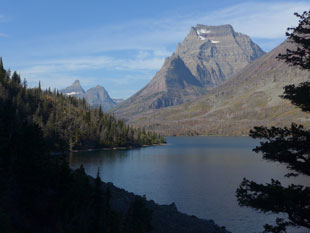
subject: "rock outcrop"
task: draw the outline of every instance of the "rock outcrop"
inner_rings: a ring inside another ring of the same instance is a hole
[[[169,205],[159,205],[152,201],[145,201],[146,207],[152,211],[152,217],[151,224],[153,228],[153,232],[160,233],[230,233],[226,229],[215,224],[213,220],[208,220],[200,219],[192,215],[187,215],[182,213],[178,211],[176,205],[173,203]],[[112,209],[119,213],[121,216],[128,211],[130,205],[138,196],[132,193],[130,193],[122,189],[118,188],[111,183],[103,183],[102,188],[106,191],[108,187],[111,194],[111,200],[110,202]]]

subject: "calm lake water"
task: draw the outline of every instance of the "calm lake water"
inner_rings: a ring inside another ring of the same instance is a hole
[[[76,153],[69,156],[70,167],[77,168],[83,164],[87,173],[95,177],[99,167],[102,180],[106,182],[112,182],[117,186],[140,195],[146,195],[147,199],[152,199],[160,204],[168,204],[175,203],[179,211],[202,218],[214,220],[218,224],[225,227],[233,233],[246,233],[263,231],[263,224],[272,223],[276,215],[259,213],[249,208],[239,207],[235,197],[235,191],[244,177],[263,183],[268,182],[273,178],[280,180],[285,185],[293,182],[310,185],[310,180],[306,177],[292,178],[288,179],[283,177],[287,172],[285,166],[272,162],[263,161],[260,155],[251,151],[259,142],[247,137],[167,137],[167,145],[128,150],[117,150]]]

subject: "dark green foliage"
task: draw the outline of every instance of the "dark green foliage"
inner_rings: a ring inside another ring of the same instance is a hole
[[[263,158],[267,160],[276,161],[286,164],[289,169],[306,175],[310,175],[310,156],[309,158],[310,150],[310,131],[305,129],[302,125],[297,125],[293,123],[290,128],[284,127],[285,128],[271,127],[270,129],[263,127],[256,127],[250,131],[250,135],[252,138],[267,139],[266,141],[262,142],[260,146],[257,147],[253,150],[256,152],[263,152]]]
[[[280,182],[272,179],[270,184],[258,184],[252,181],[244,179],[239,188],[237,192],[238,201],[240,206],[251,206],[251,207],[264,212],[270,212],[279,213],[283,212],[287,214],[290,221],[286,221],[280,220],[287,226],[301,226],[305,227],[310,228],[310,188],[292,184],[287,187],[283,187]],[[285,232],[284,230],[279,232]]]
[[[52,156],[49,150],[66,150],[70,148],[87,148],[91,146],[113,146],[128,145],[137,146],[143,143],[137,139],[144,133],[140,130],[134,129],[108,115],[101,112],[96,109],[90,110],[84,100],[61,96],[58,92],[43,91],[39,88],[27,89],[27,83],[21,84],[19,75],[14,72],[12,76],[3,67],[0,59],[0,206],[0,233],[27,233],[31,232],[54,233],[119,233],[121,225],[137,225],[130,219],[126,219],[126,222],[115,213],[110,206],[111,194],[109,190],[104,191],[99,175],[92,181],[85,173],[83,166],[73,172],[63,157]],[[160,140],[157,134],[156,139]]]
[[[134,201],[131,205],[128,211],[127,215],[127,219],[125,228],[125,232],[132,233],[147,233],[151,232],[153,228],[152,227],[150,223],[151,221],[152,215],[152,211],[147,208],[146,205],[146,201],[144,198],[140,197],[136,197]]]
[[[268,184],[258,184],[255,182],[244,179],[237,190],[236,195],[240,206],[247,206],[263,212],[286,213],[287,219],[278,218],[276,221],[276,226],[265,225],[265,232],[282,233],[287,231],[287,226],[296,227],[304,227],[310,230],[310,187],[292,184],[287,187],[283,187],[279,181],[273,180]],[[263,139],[259,146],[254,149],[255,152],[262,153],[264,159],[279,162],[285,164],[292,173],[288,173],[285,177],[297,176],[302,174],[310,177],[310,130],[303,127],[303,126],[292,123],[291,128],[286,128],[273,127],[269,128],[263,127],[256,127],[250,131],[250,136],[253,138]],[[310,11],[302,14],[294,14],[300,18],[298,27],[288,29],[294,31],[287,34],[289,41],[296,45],[296,50],[287,50],[287,54],[280,54],[277,58],[282,59],[289,64],[300,67],[305,70],[310,70]],[[309,103],[310,97],[310,82],[304,82],[297,86],[291,85],[284,87],[284,94],[282,97],[291,101],[291,103],[299,107],[306,112],[310,112],[310,107]]]
[[[293,28],[288,28],[288,32],[286,34],[287,38],[288,36],[288,41],[292,43],[296,46],[296,49],[287,49],[286,53],[284,54],[280,54],[279,53],[278,58],[283,60],[287,63],[294,66],[298,66],[302,68],[303,69],[309,70],[310,68],[310,42],[309,38],[310,32],[310,11],[304,11],[301,15],[297,13],[294,14],[299,18],[299,24],[297,27]]]
[[[284,95],[282,95],[282,98],[290,100],[292,104],[293,104],[301,108],[303,110],[301,111],[309,112],[310,110],[310,82],[305,82],[301,83],[297,86],[293,85],[289,85],[284,87]]]

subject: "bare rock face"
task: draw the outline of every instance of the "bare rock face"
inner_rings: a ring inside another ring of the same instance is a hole
[[[128,119],[150,109],[157,109],[182,104],[193,100],[230,78],[254,60],[264,54],[264,53],[248,36],[235,32],[231,25],[215,26],[198,25],[192,28],[182,43],[178,44],[176,52],[170,57],[166,59],[161,69],[156,74],[149,84],[130,98],[119,105],[115,110],[116,116],[124,119]]]
[[[186,65],[199,82],[200,81],[202,85],[213,87],[217,86],[237,73],[247,65],[257,58],[263,55],[265,53],[253,42],[252,42],[249,36],[235,32],[231,25],[213,26],[197,25],[196,27],[192,27],[190,32],[181,44],[178,45],[176,52],[183,60]]]
[[[198,96],[203,85],[193,76],[191,72],[186,66],[181,58],[178,55],[174,54],[172,56],[166,59],[164,64],[160,71],[156,73],[156,74],[150,83],[144,88],[131,98],[135,101],[141,102],[145,108],[153,108],[157,109],[159,108],[181,104],[184,100],[189,99],[193,96]]]
[[[87,90],[83,97],[84,97],[88,104],[89,103],[91,106],[95,107],[97,107],[101,106],[103,110],[103,111],[107,111],[116,106],[116,104],[110,97],[108,93],[105,89],[104,87],[98,85],[97,87],[91,88]]]

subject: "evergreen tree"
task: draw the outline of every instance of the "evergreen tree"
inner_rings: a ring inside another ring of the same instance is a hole
[[[135,199],[131,204],[127,214],[127,219],[124,232],[131,233],[148,233],[152,232],[153,229],[151,224],[152,216],[152,211],[147,208],[145,198],[140,197],[136,196]]]
[[[5,70],[4,69],[2,58],[2,57],[0,57],[0,71],[2,74]]]
[[[306,227],[310,232],[310,187],[292,184],[287,187],[282,186],[280,182],[276,180],[272,180],[267,184],[259,184],[244,178],[240,186],[237,190],[237,198],[240,206],[247,206],[264,212],[285,213],[288,219],[277,218],[275,226],[269,225],[265,225],[265,232],[270,232],[281,233],[286,232],[288,226],[293,227]],[[259,146],[254,149],[255,152],[262,152],[264,159],[284,163],[291,172],[286,175],[288,177],[297,176],[302,174],[310,177],[310,130],[305,128],[301,125],[297,125],[292,123],[291,127],[280,128],[276,127],[267,128],[265,127],[256,127],[250,131],[250,137],[263,139]],[[306,12],[302,14],[294,13],[299,19],[299,25],[295,28],[288,28],[287,36],[289,41],[295,45],[295,49],[288,49],[285,54],[279,54],[278,58],[293,66],[296,66],[304,70],[310,71],[310,11]],[[291,103],[297,106],[306,112],[310,112],[310,82],[304,82],[297,86],[291,85],[284,87],[284,93],[282,97],[291,101]]]

